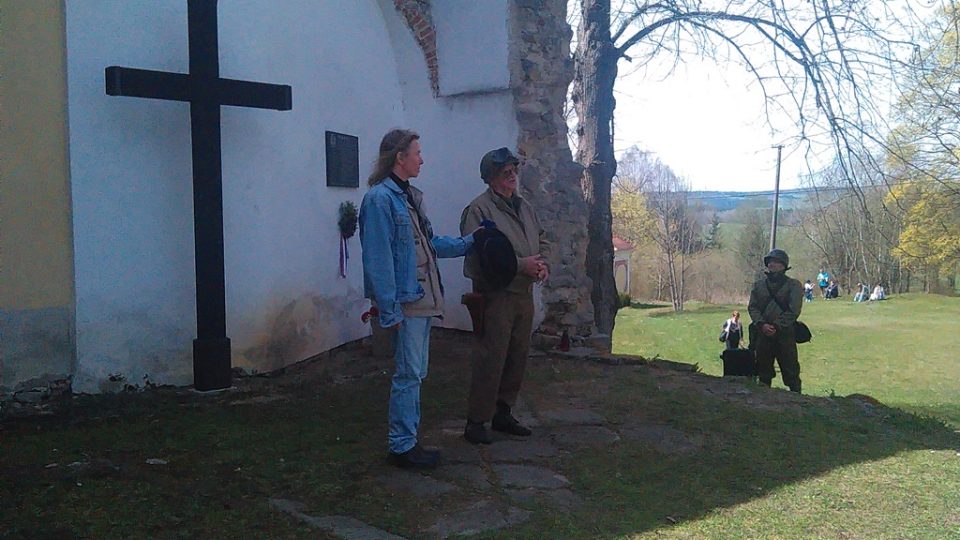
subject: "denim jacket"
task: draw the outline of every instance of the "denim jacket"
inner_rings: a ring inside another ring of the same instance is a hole
[[[371,188],[363,198],[359,214],[359,227],[364,275],[364,295],[375,302],[379,311],[379,322],[382,327],[390,327],[402,321],[404,317],[401,305],[417,301],[424,296],[425,291],[418,281],[413,225],[404,193],[391,179],[387,178]],[[462,237],[434,236],[431,225],[420,207],[427,235],[431,236],[431,245],[437,258],[450,258],[463,256],[473,244],[473,234]],[[422,201],[422,192],[411,186],[416,198]]]

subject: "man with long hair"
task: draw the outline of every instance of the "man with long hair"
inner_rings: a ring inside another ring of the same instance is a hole
[[[473,243],[472,233],[461,237],[435,236],[425,210],[422,191],[410,185],[411,179],[418,177],[423,162],[418,134],[409,130],[393,129],[381,141],[378,158],[368,182],[371,187],[363,199],[359,215],[359,226],[363,265],[365,294],[379,309],[379,325],[396,332],[394,340],[396,370],[392,379],[388,418],[388,448],[391,461],[401,467],[435,467],[439,461],[439,452],[423,449],[417,438],[420,416],[420,384],[427,374],[429,355],[429,337],[432,318],[443,314],[443,288],[436,259],[463,256]]]

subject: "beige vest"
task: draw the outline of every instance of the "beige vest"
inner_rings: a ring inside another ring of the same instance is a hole
[[[425,293],[422,298],[414,302],[402,304],[404,316],[415,317],[429,317],[442,315],[444,307],[443,296],[440,287],[439,272],[436,259],[431,248],[431,239],[425,237],[425,231],[421,230],[419,211],[407,201],[406,204],[412,224],[414,247],[416,253],[417,273],[417,278]],[[411,187],[411,191],[418,207],[422,210],[422,193]]]

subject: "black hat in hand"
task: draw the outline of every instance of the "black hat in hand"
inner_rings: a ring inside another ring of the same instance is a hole
[[[474,233],[474,243],[473,247],[477,255],[481,272],[486,284],[496,290],[504,289],[517,274],[518,266],[515,250],[506,235],[496,228],[484,227]]]

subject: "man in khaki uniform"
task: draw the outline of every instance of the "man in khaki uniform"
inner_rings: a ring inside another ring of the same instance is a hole
[[[794,392],[801,392],[800,368],[794,326],[802,310],[804,292],[803,285],[796,279],[787,277],[785,273],[789,268],[789,258],[786,252],[780,249],[773,249],[764,258],[764,264],[767,268],[765,277],[754,284],[751,292],[748,309],[751,317],[750,348],[755,350],[756,355],[758,379],[769,387],[775,374],[773,364],[775,358],[779,365],[783,382]]]
[[[490,422],[493,430],[519,436],[528,436],[532,432],[516,420],[511,413],[521,387],[530,344],[534,311],[532,293],[533,282],[547,279],[549,270],[542,257],[547,247],[543,231],[531,205],[518,194],[518,159],[508,148],[501,148],[486,153],[481,160],[480,169],[481,177],[490,187],[470,203],[463,211],[460,224],[461,231],[474,231],[484,222],[492,222],[509,240],[517,257],[517,273],[505,288],[498,288],[483,277],[477,250],[468,254],[464,262],[464,275],[473,281],[473,291],[484,296],[483,329],[478,354],[474,359],[468,407],[468,416],[464,436],[470,442],[476,444],[491,444],[492,438],[484,423]]]

